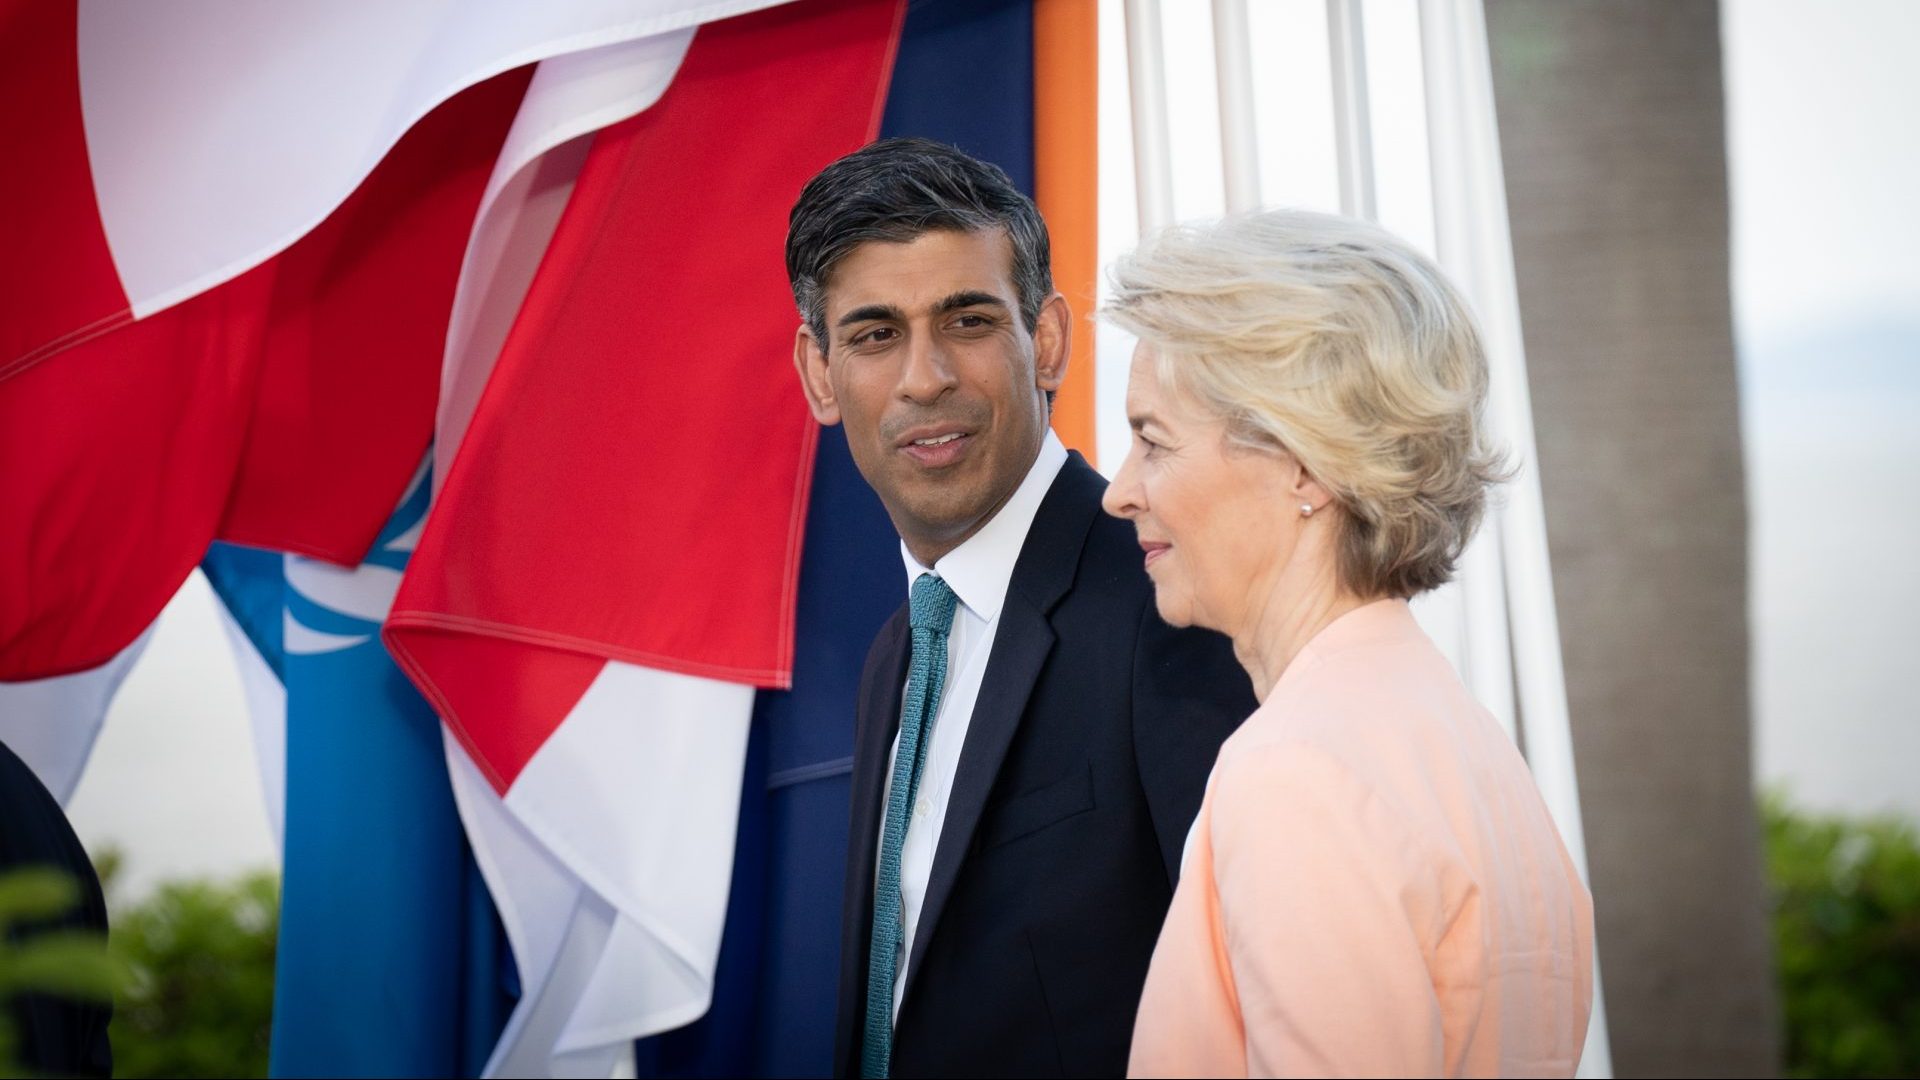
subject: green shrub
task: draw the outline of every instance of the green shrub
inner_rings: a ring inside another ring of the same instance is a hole
[[[191,881],[165,884],[139,904],[114,909],[109,922],[113,951],[127,962],[132,978],[118,999],[110,1029],[117,1077],[262,1077],[267,1071],[278,920],[277,876],[262,871],[228,882]]]
[[[1910,822],[1890,816],[1859,820],[1805,813],[1789,807],[1780,793],[1762,799],[1772,895],[1775,956],[1782,985],[1789,1075],[1799,1077],[1920,1077],[1920,834]]]

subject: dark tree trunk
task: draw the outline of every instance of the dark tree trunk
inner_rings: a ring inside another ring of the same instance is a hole
[[[1487,15],[1527,353],[1615,1066],[1620,1076],[1766,1076],[1779,1071],[1777,1008],[1751,771],[1747,609],[1747,527],[1729,288],[1728,202],[1718,9],[1713,0],[1488,0]]]

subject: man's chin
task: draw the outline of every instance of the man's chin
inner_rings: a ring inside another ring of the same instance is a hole
[[[994,502],[986,499],[970,499],[964,502],[949,500],[904,501],[904,514],[896,518],[896,525],[903,536],[917,539],[925,543],[945,547],[954,546],[973,534],[990,518]]]
[[[900,502],[919,521],[931,528],[960,527],[976,518],[993,503],[980,476],[952,472],[938,475],[913,474],[897,477],[901,482],[894,487]]]

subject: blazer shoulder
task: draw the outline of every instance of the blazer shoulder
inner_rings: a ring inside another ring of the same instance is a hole
[[[909,607],[904,602],[886,621],[871,641],[862,667],[857,694],[857,716],[865,712],[877,680],[893,678],[892,669],[902,661],[908,635]]]
[[[1152,586],[1145,573],[1134,529],[1130,523],[1106,514],[1100,504],[1108,483],[1076,453],[1070,458],[1036,521],[1035,535],[1041,532],[1070,535],[1073,542],[1070,577],[1071,585],[1063,597],[1082,603],[1091,600],[1113,608],[1116,619],[1124,608],[1132,620],[1142,606],[1151,602]]]
[[[1151,698],[1162,696],[1211,699],[1227,707],[1236,723],[1256,707],[1249,679],[1233,655],[1229,639],[1209,629],[1172,627],[1158,616],[1152,582],[1146,573],[1135,529],[1129,522],[1104,513],[1099,504],[1107,483],[1076,454],[1062,472],[1058,496],[1042,509],[1079,526],[1071,588],[1062,601],[1083,608],[1096,608],[1114,638],[1131,635],[1136,693]]]
[[[1152,600],[1152,584],[1144,569],[1143,556],[1134,527],[1128,522],[1108,515],[1103,511],[1090,527],[1082,554],[1082,567],[1094,573],[1099,582],[1116,595],[1144,604]]]
[[[870,643],[863,666],[862,685],[875,667],[888,652],[892,644],[906,635],[910,608],[903,602],[883,624]]]
[[[1082,555],[1081,578],[1121,607],[1114,614],[1128,616],[1135,643],[1133,663],[1137,694],[1144,702],[1163,697],[1210,701],[1223,706],[1236,724],[1257,706],[1248,676],[1233,654],[1231,643],[1224,635],[1204,628],[1171,626],[1160,617],[1133,525],[1104,514],[1090,528]]]

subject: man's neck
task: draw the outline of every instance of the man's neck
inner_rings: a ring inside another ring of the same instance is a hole
[[[911,538],[903,534],[902,541],[913,558],[922,565],[930,569],[941,559],[967,542],[998,515],[1018,489],[1017,485],[1001,496],[990,509],[978,517],[961,532],[931,540],[924,538]]]
[[[908,552],[921,565],[930,569],[940,560],[969,541],[998,516],[1026,482],[1039,461],[1045,448],[1047,435],[1044,431],[1042,437],[1035,445],[1031,456],[1015,483],[1001,493],[991,505],[960,530],[944,533],[938,536],[910,536],[904,531],[900,531],[901,540]]]

